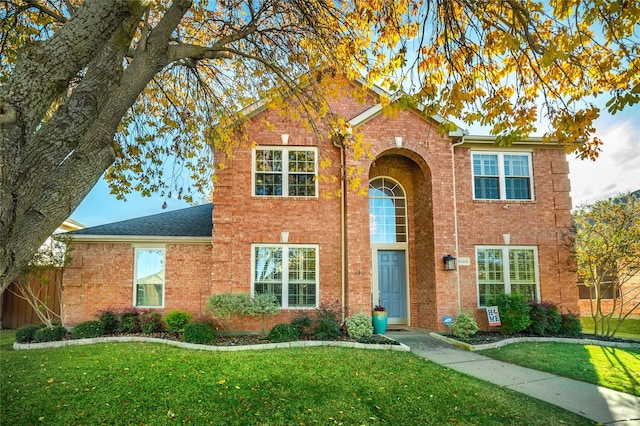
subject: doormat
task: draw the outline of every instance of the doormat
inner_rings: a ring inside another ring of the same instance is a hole
[[[407,329],[403,328],[387,328],[387,331],[396,332],[404,332],[408,331]]]

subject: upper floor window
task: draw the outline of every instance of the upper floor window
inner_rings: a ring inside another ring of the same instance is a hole
[[[515,154],[484,152],[472,152],[474,199],[505,200],[533,200],[531,156],[529,153],[513,153]]]
[[[135,255],[134,278],[134,305],[140,307],[162,307],[163,303],[165,272],[165,252],[164,248],[135,248]]]
[[[372,179],[369,186],[370,241],[373,243],[392,243],[407,242],[406,200],[404,191],[400,185],[392,179],[383,177]]]
[[[271,147],[269,148],[255,148],[254,153],[253,171],[254,179],[254,195],[263,196],[315,197],[317,193],[317,181],[316,148],[281,148]]]

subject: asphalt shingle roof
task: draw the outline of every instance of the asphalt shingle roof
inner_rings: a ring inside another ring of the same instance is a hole
[[[70,235],[121,236],[169,236],[192,237],[212,237],[212,213],[213,205],[209,203],[203,205],[137,218],[91,227],[69,233]]]

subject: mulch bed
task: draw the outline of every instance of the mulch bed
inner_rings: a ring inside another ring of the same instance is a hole
[[[633,343],[640,343],[637,341],[614,337],[605,338],[591,334],[582,334],[578,336],[555,335],[551,336],[542,336],[528,333],[503,334],[496,331],[484,331],[480,330],[474,335],[467,339],[461,339],[450,334],[444,334],[446,337],[474,345],[492,343],[510,338],[527,337],[546,337],[576,339],[586,339],[612,342]]]

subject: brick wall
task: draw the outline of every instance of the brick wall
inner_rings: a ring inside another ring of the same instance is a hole
[[[102,311],[109,309],[119,311],[133,307],[134,303],[133,281],[134,277],[134,245],[129,243],[72,243],[72,262],[65,268],[63,277],[62,312],[62,321],[65,326],[72,326],[80,322],[93,319]],[[168,312],[175,309],[189,310],[196,318],[204,314],[204,305],[210,292],[210,269],[211,249],[210,245],[166,244],[164,307],[158,312]]]

